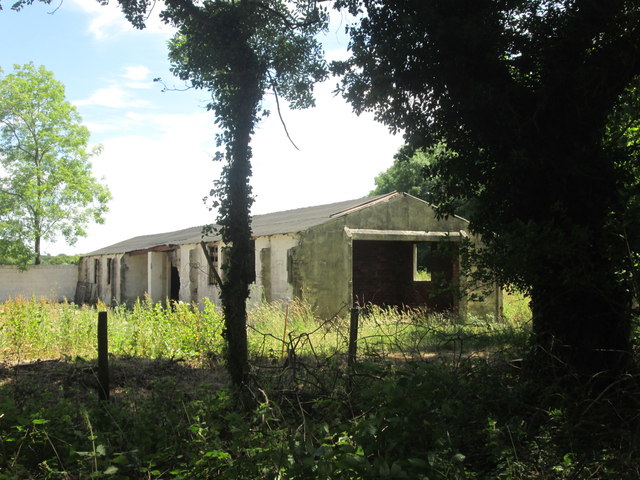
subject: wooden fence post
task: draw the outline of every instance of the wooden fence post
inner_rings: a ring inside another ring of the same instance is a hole
[[[282,343],[281,358],[283,358],[285,353],[286,343],[286,337],[288,326],[288,314],[289,304],[286,304],[285,308],[284,327],[283,335],[282,339]]]
[[[98,312],[98,328],[97,332],[98,340],[98,392],[100,400],[109,400],[109,377],[108,354],[108,339],[107,316],[107,312]]]
[[[352,366],[356,359],[357,346],[358,330],[359,308],[352,308],[350,318],[349,342],[348,353],[348,365]]]

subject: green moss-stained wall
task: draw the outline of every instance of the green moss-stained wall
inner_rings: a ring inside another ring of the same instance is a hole
[[[427,203],[413,197],[400,195],[390,198],[389,200],[349,214],[343,217],[345,226],[352,228],[406,231],[453,231],[466,230],[468,225],[466,221],[456,217],[450,217],[446,219],[437,219],[434,210]]]
[[[323,317],[327,318],[337,314],[343,314],[351,308],[350,289],[351,267],[349,243],[341,222],[337,221],[311,228],[302,234],[291,263],[293,287],[294,295],[298,296],[317,309],[317,313]]]
[[[337,216],[334,220],[312,228],[300,234],[300,241],[295,253],[295,259],[292,263],[294,288],[294,293],[315,307],[318,314],[324,317],[330,317],[336,314],[345,314],[352,305],[352,240],[344,228],[355,229],[422,232],[456,232],[467,229],[467,222],[459,218],[437,219],[433,210],[427,203],[410,196],[398,195],[385,201]]]

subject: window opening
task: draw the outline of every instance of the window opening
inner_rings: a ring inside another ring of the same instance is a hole
[[[170,300],[177,302],[180,300],[180,278],[179,271],[177,267],[172,265],[170,271],[171,269],[170,286]]]
[[[208,284],[212,285],[216,284],[216,278],[214,273],[213,268],[217,269],[219,272],[219,249],[217,245],[208,247],[209,255],[211,260],[211,264],[209,265]]]
[[[414,243],[414,260],[413,277],[414,281],[419,281],[428,282],[432,281],[432,268],[433,244],[428,242]]]
[[[99,259],[95,259],[94,262],[94,284],[97,284],[99,279],[99,271],[100,261]]]
[[[112,278],[112,274],[113,260],[112,258],[108,258],[107,261],[107,283],[108,285],[111,284]]]

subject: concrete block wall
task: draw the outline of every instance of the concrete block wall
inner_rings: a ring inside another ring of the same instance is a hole
[[[20,271],[16,266],[0,266],[0,302],[19,296],[26,298],[44,298],[54,301],[62,301],[66,298],[70,301],[74,300],[76,287],[78,280],[78,267],[74,265],[32,265],[25,271]]]

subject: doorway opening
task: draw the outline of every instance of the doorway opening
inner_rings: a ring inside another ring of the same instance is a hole
[[[458,256],[458,244],[451,242],[429,242],[366,240],[353,240],[352,284],[354,304],[363,306],[371,304],[380,306],[407,307],[424,307],[432,311],[456,310],[458,306],[459,265]]]
[[[180,300],[179,296],[180,288],[180,277],[178,268],[175,266],[171,266],[170,288],[170,292],[169,299],[172,301],[178,302]]]

